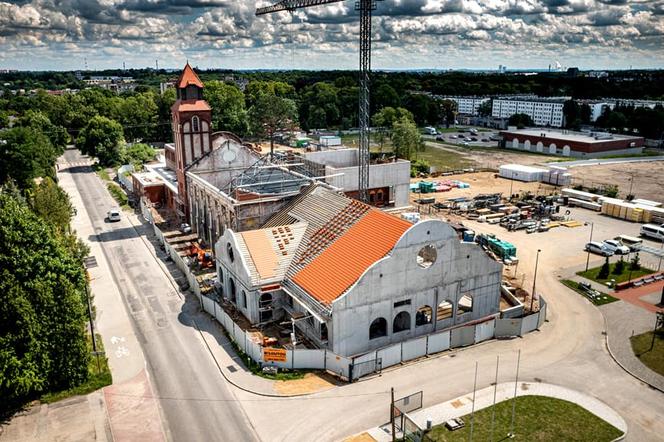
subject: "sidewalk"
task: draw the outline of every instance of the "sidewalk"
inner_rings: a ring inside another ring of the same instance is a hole
[[[637,335],[653,329],[655,321],[655,314],[644,309],[623,301],[619,301],[599,307],[605,319],[607,338],[607,346],[610,354],[622,368],[638,379],[663,392],[664,392],[664,377],[646,367],[634,354],[629,340],[632,335]]]
[[[551,384],[522,382],[518,384],[517,396],[537,395],[550,397],[565,400],[576,404],[596,415],[623,432],[627,432],[627,426],[622,417],[606,404],[592,397],[579,392]],[[426,428],[426,420],[431,418],[434,426],[441,424],[450,419],[470,414],[472,409],[472,392],[446,402],[412,412],[407,415],[421,428]],[[491,406],[493,402],[494,386],[476,391],[475,411]],[[390,424],[370,429],[366,432],[378,442],[388,442],[392,440],[390,432]],[[496,401],[501,402],[512,398],[514,394],[514,383],[507,382],[498,384]]]

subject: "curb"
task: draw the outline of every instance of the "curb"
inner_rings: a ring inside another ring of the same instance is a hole
[[[607,325],[607,321],[606,317],[602,311],[602,315],[604,322],[605,327],[605,345],[609,354],[614,361],[627,373],[639,381],[645,384],[651,388],[664,394],[664,389],[650,383],[631,371],[621,363],[611,350],[609,342],[609,335],[606,331],[608,329]]]

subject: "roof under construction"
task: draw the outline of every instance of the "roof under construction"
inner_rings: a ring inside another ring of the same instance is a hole
[[[234,178],[228,185],[227,194],[232,195],[245,194],[252,194],[258,196],[274,195],[288,193],[298,193],[302,187],[311,183],[311,179],[307,177],[292,172],[285,167],[272,164],[265,155],[241,174]]]

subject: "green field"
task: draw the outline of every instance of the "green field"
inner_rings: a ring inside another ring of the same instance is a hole
[[[653,331],[630,337],[631,344],[634,353],[642,363],[660,375],[664,376],[664,330],[660,329],[656,335],[653,349],[650,350],[653,335]]]
[[[410,161],[414,161],[417,159],[427,161],[431,166],[435,166],[438,171],[454,170],[473,167],[476,163],[460,154],[459,154],[427,145],[425,145],[424,150],[416,153]]]
[[[610,271],[609,277],[605,279],[599,279],[598,276],[601,266],[589,269],[588,271],[583,271],[577,272],[577,275],[600,283],[605,283],[615,278],[616,283],[627,282],[630,278],[635,279],[654,273],[654,270],[642,267],[638,270],[629,271],[629,262],[625,259],[624,271],[620,274],[614,274],[614,271],[616,263],[609,263]]]
[[[576,281],[566,279],[562,279],[561,283],[585,297],[589,300],[596,305],[602,305],[617,301],[619,299],[614,297],[603,292],[601,292],[601,298],[597,299],[591,299],[586,296],[584,291],[581,289]]]
[[[573,403],[558,399],[540,396],[521,396],[516,399],[515,437],[510,439],[506,436],[509,432],[512,412],[512,400],[497,403],[495,415],[494,437],[491,439],[491,428],[492,406],[475,412],[474,419],[473,439],[477,441],[502,440],[548,442],[571,441],[586,442],[609,442],[620,436],[622,432],[590,412]],[[470,414],[463,417],[465,428],[451,432],[442,425],[435,426],[427,435],[432,441],[445,442],[469,441],[470,431]]]

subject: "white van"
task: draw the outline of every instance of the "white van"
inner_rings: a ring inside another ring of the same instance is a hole
[[[641,236],[653,239],[657,241],[664,241],[664,226],[660,226],[652,224],[646,224],[641,227],[640,234]]]
[[[424,129],[426,134],[429,135],[437,135],[437,131],[436,128],[432,127],[425,127]]]

